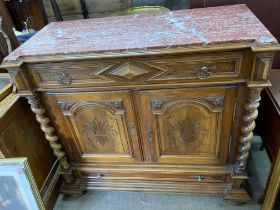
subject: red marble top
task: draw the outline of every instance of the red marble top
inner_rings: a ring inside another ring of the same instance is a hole
[[[6,62],[12,62],[21,57],[53,55],[68,55],[79,54],[141,51],[151,49],[158,49],[210,45],[230,43],[240,43],[253,44],[257,46],[269,45],[273,44],[277,45],[277,41],[255,16],[245,5],[234,5],[228,6],[203,8],[153,14],[147,14],[117,17],[112,17],[70,21],[50,23],[29,40],[22,45],[7,57],[5,59]]]

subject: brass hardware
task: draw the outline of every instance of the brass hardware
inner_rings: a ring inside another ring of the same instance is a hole
[[[153,134],[152,129],[150,124],[148,124],[147,132],[148,140],[151,144],[153,140]]]
[[[201,182],[206,178],[203,176],[196,176],[194,177],[198,180],[197,181]]]
[[[198,79],[203,80],[211,79],[213,74],[213,70],[217,69],[216,68],[216,66],[203,66],[198,68],[198,72],[197,75]]]
[[[67,73],[61,73],[63,74],[59,74],[54,77],[58,80],[58,82],[59,84],[64,85],[70,85],[72,82],[72,76]]]
[[[105,176],[104,174],[97,174],[97,175],[90,178],[97,179],[101,178]]]

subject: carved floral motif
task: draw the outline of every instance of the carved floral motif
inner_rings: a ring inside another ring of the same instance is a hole
[[[169,137],[172,141],[170,146],[174,147],[178,147],[178,143],[181,145],[196,144],[200,145],[201,143],[202,138],[207,132],[207,130],[204,124],[197,120],[191,119],[190,118],[186,116],[185,118],[178,120],[175,124],[169,123],[170,128],[167,132],[167,133]]]
[[[113,127],[102,121],[95,118],[94,119],[83,126],[83,133],[85,133],[88,139],[88,140],[93,141],[104,146],[106,144],[112,144],[113,146],[115,145],[114,138],[117,134],[117,133],[113,128]]]

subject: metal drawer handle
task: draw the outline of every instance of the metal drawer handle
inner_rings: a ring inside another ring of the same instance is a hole
[[[203,176],[196,176],[195,179],[196,177],[197,181],[201,182],[206,178]]]
[[[61,85],[70,85],[72,82],[72,76],[67,73],[61,73],[63,74],[59,74],[54,77],[59,81],[57,82]]]
[[[153,140],[153,134],[152,129],[150,124],[148,124],[147,133],[148,140],[151,144]]]
[[[197,75],[198,79],[202,80],[211,79],[213,74],[213,70],[217,69],[216,68],[216,66],[201,66],[203,67],[199,67],[198,70]]]
[[[105,176],[104,174],[96,174],[98,175],[91,177],[94,179],[96,179],[101,178]]]

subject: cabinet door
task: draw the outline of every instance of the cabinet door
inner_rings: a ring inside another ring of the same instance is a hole
[[[72,138],[67,141],[71,146],[72,151],[76,151],[76,155],[75,159],[79,161],[90,162],[133,162],[142,160],[139,146],[137,130],[134,117],[132,100],[129,92],[122,91],[122,92],[87,93],[64,95],[58,95],[57,98],[63,114],[67,122],[69,129],[72,134]]]
[[[188,164],[221,164],[226,163],[231,130],[235,91],[233,88],[229,88],[213,89],[210,88],[206,89],[195,89],[142,91],[137,94],[137,110],[140,117],[140,129],[142,132],[145,160],[149,162]]]

